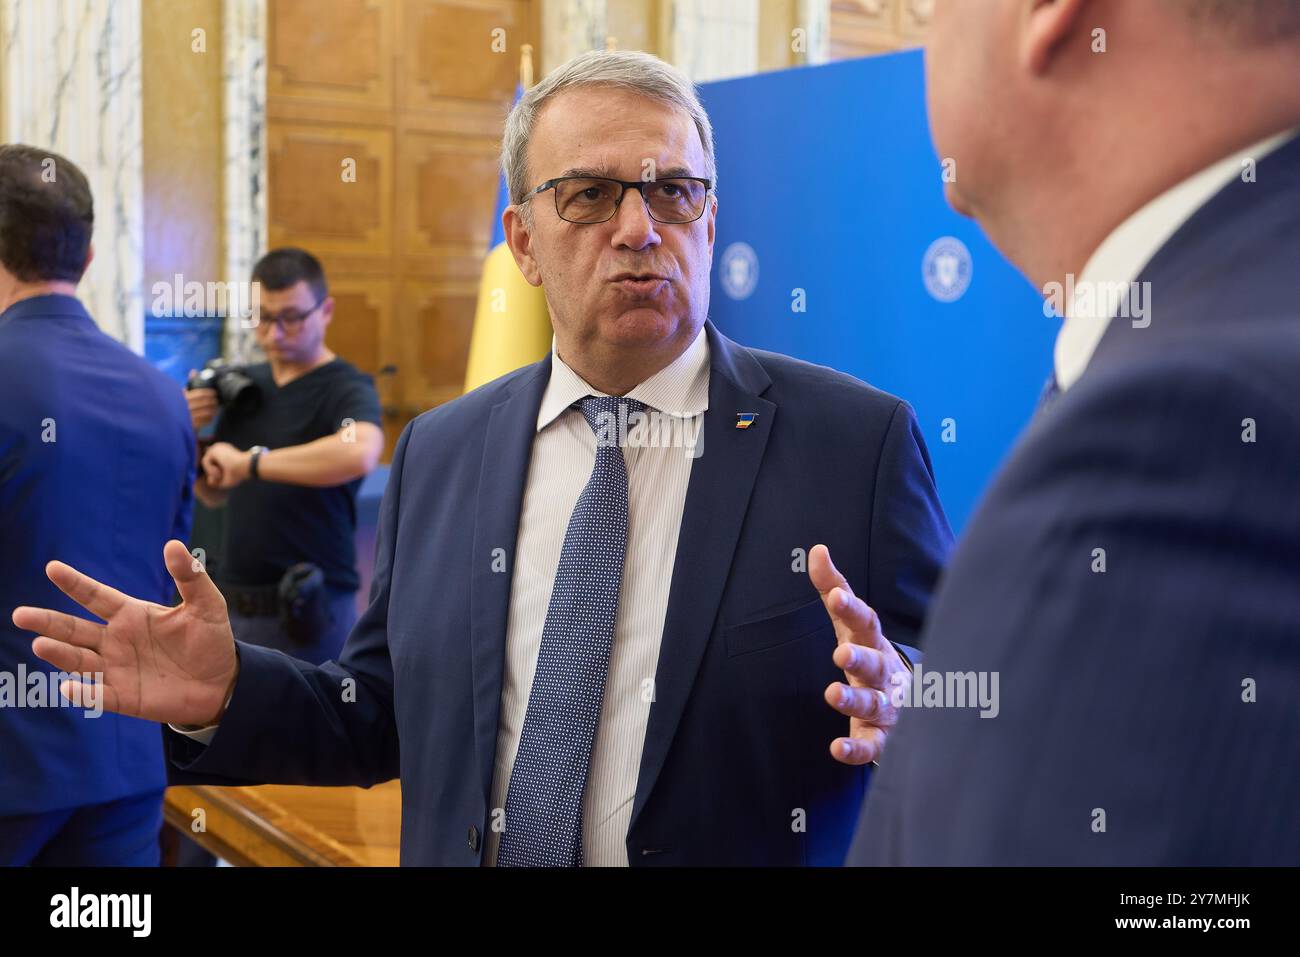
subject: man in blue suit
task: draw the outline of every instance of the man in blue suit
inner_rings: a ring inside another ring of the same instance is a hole
[[[850,863],[1215,865],[1300,863],[1300,420],[1295,409],[1300,364],[1300,5],[1296,0],[1187,0],[1159,3],[1017,0],[978,5],[950,1],[936,6],[928,58],[932,122],[937,146],[959,169],[949,194],[1066,314],[1043,406],[995,479],[953,556],[925,626],[926,676],[1000,675],[996,717],[968,708],[905,708],[863,814]]]
[[[52,587],[42,571],[50,558],[63,557],[119,588],[168,604],[174,591],[158,552],[166,540],[188,537],[195,448],[186,405],[177,386],[128,349],[98,330],[74,293],[91,257],[93,206],[87,179],[72,163],[53,153],[24,146],[0,145],[0,553],[0,589],[8,605],[34,599],[76,615],[81,610]],[[84,697],[85,710],[71,707],[58,693],[59,677],[32,653],[29,637],[4,620],[0,634],[0,864],[157,864],[165,774],[160,730],[151,722],[104,712],[96,694]]]
[[[950,541],[921,434],[907,404],[831,370],[735,345],[706,321],[717,201],[711,127],[688,81],[666,64],[640,52],[594,52],[570,61],[523,96],[508,119],[502,155],[513,203],[504,218],[509,244],[526,279],[545,288],[556,339],[550,356],[415,419],[397,443],[381,515],[372,601],[337,662],[315,667],[232,640],[220,597],[177,542],[165,554],[185,603],[174,611],[129,598],[57,562],[48,571],[58,586],[109,623],[102,627],[36,608],[16,609],[14,622],[39,634],[34,649],[52,663],[89,659],[105,671],[108,707],[186,727],[168,738],[175,782],[373,784],[401,775],[403,864],[522,865],[841,864],[870,772],[890,727],[868,708],[907,666],[894,645],[913,641]],[[839,604],[838,575],[823,542],[865,598]]]

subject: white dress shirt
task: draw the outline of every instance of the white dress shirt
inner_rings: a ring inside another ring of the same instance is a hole
[[[593,748],[583,806],[583,863],[595,866],[627,866],[626,841],[646,731],[685,498],[695,454],[693,448],[663,444],[671,439],[698,442],[708,401],[711,353],[703,326],[692,343],[674,362],[626,394],[677,420],[675,432],[658,429],[659,444],[627,445],[623,450],[629,478],[628,541],[602,710]],[[540,405],[520,516],[509,615],[498,734],[484,861],[494,866],[501,835],[494,825],[503,817],[511,770],[519,743],[551,593],[569,520],[580,494],[594,468],[597,436],[573,403],[588,395],[606,395],[587,383],[555,353],[553,341],[551,374]],[[197,730],[171,727],[207,745],[217,726]]]
[[[1135,281],[1155,255],[1196,211],[1243,172],[1243,162],[1248,159],[1258,162],[1300,132],[1293,129],[1271,137],[1224,158],[1178,184],[1141,208],[1115,229],[1093,253],[1077,280],[1075,301],[1067,304],[1067,316],[1058,334],[1054,352],[1054,367],[1058,388],[1064,392],[1083,374],[1112,317],[1112,312],[1080,307],[1082,290],[1096,290],[1117,282],[1126,286]],[[1093,295],[1090,302],[1100,304],[1102,297]],[[1152,304],[1143,299],[1148,309]]]

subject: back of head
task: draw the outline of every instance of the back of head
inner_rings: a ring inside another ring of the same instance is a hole
[[[94,223],[93,202],[88,180],[76,165],[55,153],[20,144],[0,145],[0,267],[20,282],[31,283],[62,281],[75,283],[81,279],[87,264]]]

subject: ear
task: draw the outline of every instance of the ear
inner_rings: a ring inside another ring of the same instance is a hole
[[[716,225],[716,217],[718,202],[716,193],[711,196],[711,202],[707,211],[708,223],[707,227],[708,241],[708,245],[711,257],[714,248]]]
[[[538,264],[534,256],[533,239],[530,229],[525,223],[519,206],[511,205],[504,210],[502,221],[507,244],[521,272],[528,283],[533,286],[542,286],[542,278]]]
[[[1043,75],[1050,69],[1059,50],[1084,24],[1084,15],[1093,5],[1092,0],[1029,0],[1030,7],[1020,40],[1020,58],[1022,66],[1035,76]]]
[[[335,302],[332,296],[328,296],[321,305],[320,312],[323,326],[328,326],[331,322],[334,310]]]
[[[95,249],[93,242],[88,245],[87,255],[85,263],[83,267],[82,274],[86,272],[94,259]]]

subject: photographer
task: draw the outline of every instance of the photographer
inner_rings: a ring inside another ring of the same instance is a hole
[[[195,431],[207,426],[219,413],[213,442],[203,455],[194,494],[207,507],[227,506],[225,542],[219,574],[236,638],[319,663],[337,656],[355,620],[358,579],[355,562],[356,497],[363,476],[376,466],[383,448],[379,401],[372,379],[330,351],[323,342],[334,308],[319,261],[302,249],[284,248],[269,252],[256,264],[252,279],[260,284],[261,305],[255,335],[270,361],[243,368],[210,369],[191,377],[186,394]]]

